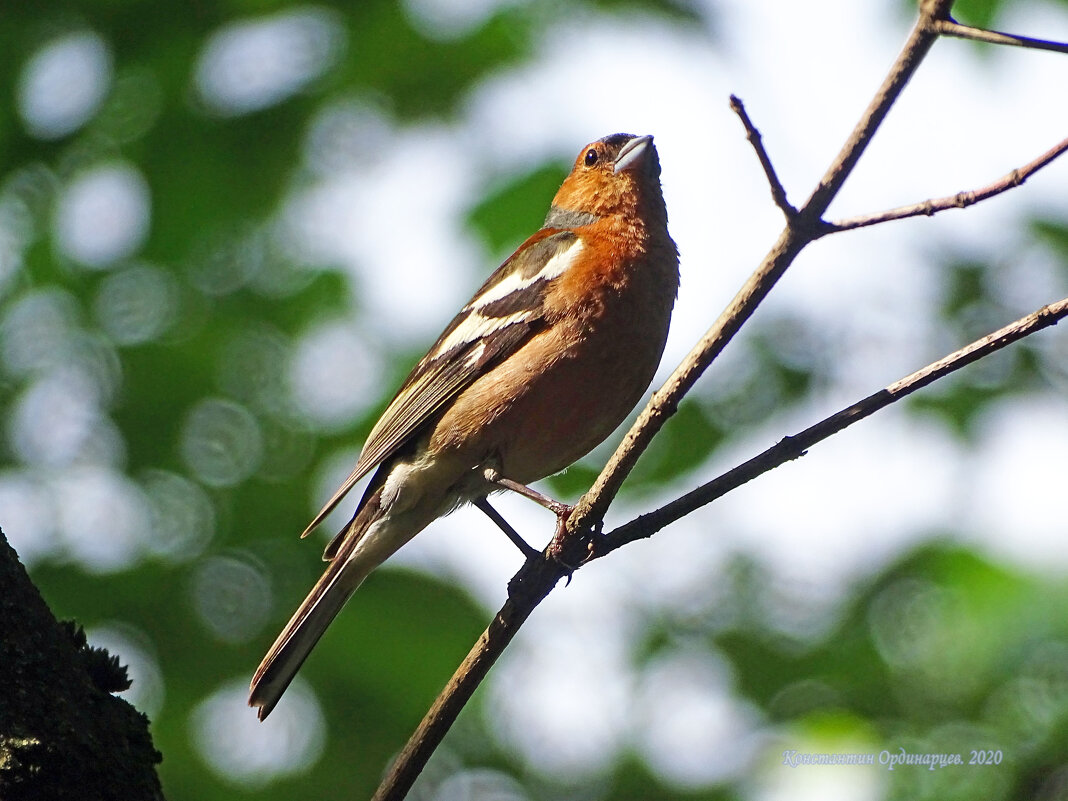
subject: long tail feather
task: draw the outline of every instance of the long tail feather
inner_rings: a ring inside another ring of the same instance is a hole
[[[382,561],[379,555],[356,547],[365,531],[377,518],[377,504],[369,504],[342,532],[343,536],[327,568],[268,651],[253,677],[250,688],[249,705],[258,708],[258,716],[261,721],[269,715],[303,663],[330,624],[365,578]]]

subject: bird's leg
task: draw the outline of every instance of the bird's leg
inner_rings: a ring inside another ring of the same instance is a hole
[[[483,471],[483,475],[486,481],[502,488],[510,490],[537,503],[555,514],[557,518],[557,524],[552,543],[556,543],[564,534],[567,521],[574,509],[574,505],[566,504],[553,499],[521,483],[505,478],[495,469],[487,466]],[[568,583],[570,583],[570,575],[576,568],[563,561],[558,553],[553,552],[551,557],[568,569]],[[489,511],[482,509],[503,528],[504,527],[495,510]],[[510,525],[504,532],[511,537],[515,534],[509,534]]]
[[[541,552],[529,545],[503,517],[500,513],[489,504],[487,498],[483,497],[474,500],[473,504],[490,518],[505,534],[527,559],[537,556],[540,556]]]
[[[485,468],[483,475],[488,482],[512,491],[535,502],[554,513],[560,522],[564,522],[573,510],[574,506],[557,501],[523,484],[511,480],[501,476],[499,472],[493,468]]]

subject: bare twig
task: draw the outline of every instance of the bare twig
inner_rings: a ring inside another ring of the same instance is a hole
[[[806,203],[790,221],[760,265],[747,280],[726,309],[647,404],[591,488],[577,504],[565,530],[555,536],[549,552],[558,555],[570,534],[587,530],[597,521],[602,520],[609,505],[637,460],[695,382],[753,313],[803,248],[819,236],[822,215],[839,191],[881,123],[937,37],[932,22],[949,7],[946,0],[926,0],[921,5],[921,14],[901,51],[858,124]]]
[[[918,216],[931,216],[939,212],[953,208],[964,208],[995,196],[1015,187],[1022,185],[1030,176],[1050,163],[1068,150],[1068,137],[1029,163],[1011,171],[993,183],[975,190],[961,192],[954,195],[929,200],[881,212],[825,223],[824,230],[828,233],[850,230],[895,220]]]
[[[788,221],[792,220],[798,213],[796,208],[789,203],[785,190],[774,168],[763,144],[762,137],[759,131],[753,124],[740,98],[732,94],[729,101],[730,107],[739,117],[746,131],[747,139],[754,149],[767,178],[773,199],[776,205],[782,210]]]
[[[969,39],[986,43],[1000,45],[1016,46],[1031,49],[1068,53],[1068,44],[1060,42],[1010,34],[962,25],[952,20],[944,19],[934,22],[934,29],[938,34],[960,38]]]
[[[588,492],[580,500],[564,527],[560,528],[544,554],[529,558],[510,583],[508,600],[467,656],[396,760],[374,796],[374,801],[401,801],[461,709],[528,616],[570,569],[564,565],[580,565],[593,556],[608,552],[593,534],[612,500],[639,457],[691,387],[750,316],[805,246],[828,232],[822,218],[891,107],[940,33],[939,25],[947,19],[952,0],[921,0],[919,19],[892,68],[847,141],[803,207],[793,212],[780,185],[754,126],[740,113],[763,165],[778,206],[787,213],[788,223],[767,255],[722,314],[650,400]],[[896,384],[887,390],[889,403],[906,393]],[[634,521],[631,540],[645,535],[638,529],[650,523]],[[786,445],[786,458],[795,458],[801,451]],[[618,539],[624,536],[619,528],[609,536]],[[850,410],[840,413],[848,425]],[[666,520],[671,513],[660,510]]]
[[[718,319],[648,403],[591,488],[578,503],[565,529],[559,532],[547,549],[550,559],[529,559],[509,585],[509,599],[474,647],[400,753],[374,796],[374,801],[401,801],[462,707],[523,622],[566,572],[562,564],[580,564],[587,555],[589,532],[600,521],[635,462],[693,384],[745,322],[806,244],[820,235],[815,225],[795,225],[799,218],[818,221],[852,169],[880,123],[937,36],[930,29],[930,12],[924,12],[862,119],[809,201],[782,233],[766,257]]]
[[[405,797],[415,780],[461,710],[529,615],[566,572],[559,562],[542,558],[530,558],[509,585],[509,598],[481,636],[440,694],[413,735],[394,761],[387,776],[376,791],[372,801],[399,801]]]
[[[947,375],[1044,328],[1054,325],[1068,315],[1068,297],[1042,308],[1006,326],[903,378],[795,435],[785,437],[775,445],[725,473],[658,509],[640,516],[597,539],[591,558],[599,558],[632,541],[650,536],[669,524],[706,505],[754,478],[804,454],[808,449],[860,420]]]

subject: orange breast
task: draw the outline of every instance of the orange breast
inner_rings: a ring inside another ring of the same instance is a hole
[[[555,298],[558,306],[577,305],[559,310],[557,322],[531,340],[504,365],[489,372],[461,394],[435,427],[431,437],[431,448],[455,451],[474,467],[497,458],[502,475],[525,484],[562,470],[597,446],[621,423],[647,390],[662,353],[675,292],[674,248],[664,264],[650,262],[647,255],[627,263],[615,262],[630,269],[622,281],[598,281],[597,288]],[[566,278],[579,281],[579,273]]]

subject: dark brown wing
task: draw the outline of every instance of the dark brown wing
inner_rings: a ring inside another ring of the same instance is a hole
[[[584,246],[572,231],[542,229],[530,238],[490,277],[450,324],[427,354],[413,369],[370,433],[353,471],[301,535],[306,536],[326,517],[361,478],[403,446],[445,405],[485,373],[517,351],[543,324],[543,302],[549,283],[567,269]]]

